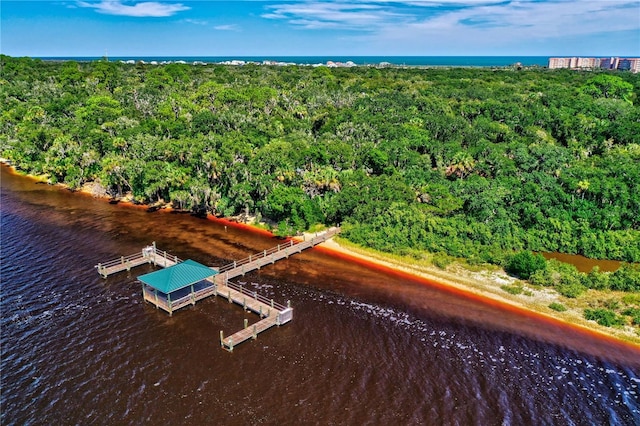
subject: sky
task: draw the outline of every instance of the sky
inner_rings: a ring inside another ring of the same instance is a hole
[[[515,56],[640,56],[640,0],[288,0],[238,0],[158,1],[146,0],[69,0],[51,1],[29,0],[1,0],[0,5],[0,53],[13,56],[52,57],[87,56],[91,57],[202,56]]]

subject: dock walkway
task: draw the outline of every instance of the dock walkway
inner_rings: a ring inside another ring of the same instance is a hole
[[[293,320],[293,309],[288,301],[286,307],[229,280],[304,251],[327,240],[340,232],[340,228],[331,228],[324,232],[300,239],[292,239],[285,243],[226,265],[218,269],[212,267],[212,275],[199,284],[191,285],[191,291],[171,293],[179,298],[172,300],[170,295],[164,295],[152,290],[143,284],[143,299],[166,311],[171,315],[175,310],[185,307],[210,296],[220,296],[243,307],[244,311],[250,311],[259,315],[260,320],[249,327],[246,318],[243,330],[225,338],[221,330],[220,337],[221,347],[231,352],[235,346],[250,339],[256,339],[258,334],[274,326],[279,326]],[[178,257],[157,249],[154,241],[152,245],[145,247],[138,253],[96,265],[98,273],[105,278],[121,271],[128,271],[137,266],[151,263],[166,268],[184,262]]]
[[[99,274],[105,278],[116,273],[124,271],[129,271],[133,268],[139,266],[152,263],[158,266],[165,267],[169,267],[183,261],[176,256],[171,255],[166,252],[157,249],[154,242],[152,245],[145,247],[140,252],[102,263],[95,266]]]
[[[317,233],[312,237],[309,238],[305,236],[302,241],[293,239],[288,242],[228,264],[218,269],[219,274],[215,277],[216,283],[222,283],[227,280],[237,277],[275,262],[301,252],[306,249],[313,247],[324,242],[340,232],[340,228],[333,227],[322,233]]]

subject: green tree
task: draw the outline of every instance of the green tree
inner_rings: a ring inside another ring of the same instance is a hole
[[[539,254],[534,254],[528,251],[524,251],[517,253],[510,258],[506,268],[507,271],[524,279],[528,279],[533,274],[537,271],[545,269],[546,266],[546,262],[543,256]]]

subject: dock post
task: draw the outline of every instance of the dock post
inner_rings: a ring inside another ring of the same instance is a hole
[[[274,306],[274,301],[275,300],[271,299],[271,307],[273,310]]]
[[[262,315],[262,305],[260,305],[259,310],[259,316],[260,318],[264,317]]]
[[[245,318],[244,321],[244,329],[248,328],[248,319]]]
[[[243,309],[246,310],[246,297],[244,297],[243,300]]]
[[[277,250],[278,251],[280,251],[280,246],[278,243]]]
[[[254,291],[254,299],[257,300],[257,291]]]
[[[230,290],[228,292],[228,302],[231,303],[232,303],[232,300]]]
[[[291,303],[289,299],[287,302],[287,307],[290,308],[291,308]]]
[[[224,347],[224,334],[222,330],[220,330],[220,339],[221,347]]]
[[[267,257],[267,250],[264,250],[264,257]]]
[[[131,269],[131,264],[130,260],[128,260],[126,261],[127,267],[127,271],[130,271]]]
[[[256,340],[257,338],[257,332],[256,325],[253,325],[253,340]]]
[[[232,352],[233,350],[233,338],[230,338],[229,341],[229,351]]]
[[[252,261],[252,255],[249,255],[249,263],[253,262]]]

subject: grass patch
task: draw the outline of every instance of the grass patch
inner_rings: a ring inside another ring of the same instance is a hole
[[[562,304],[561,303],[553,302],[548,307],[553,310],[558,312],[562,312],[567,311],[567,307],[566,307]]]
[[[515,295],[522,294],[524,290],[523,287],[516,285],[502,285],[501,288],[503,290],[510,294]]]
[[[316,224],[311,226],[310,226],[307,232],[312,233],[324,231],[326,229],[327,229],[326,225],[322,224]]]
[[[439,268],[444,270],[445,269],[452,263],[454,259],[450,256],[444,253],[438,253],[434,254],[431,260],[433,265],[434,265]]]

